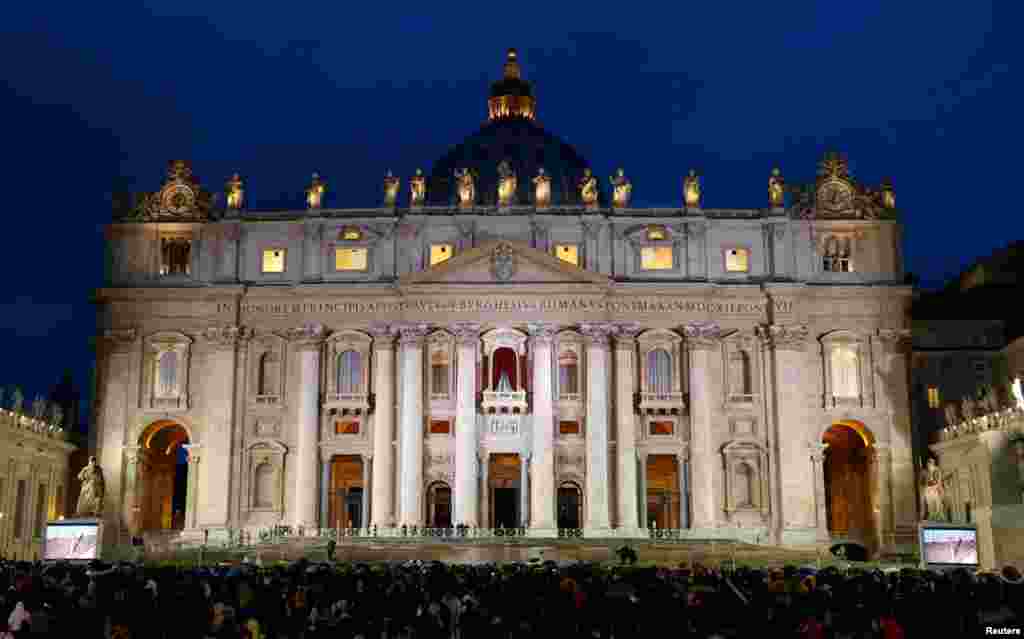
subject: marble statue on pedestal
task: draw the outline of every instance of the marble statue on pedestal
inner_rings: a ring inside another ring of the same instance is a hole
[[[773,168],[768,183],[769,199],[769,203],[772,208],[780,208],[784,207],[784,182],[779,168]]]
[[[426,185],[426,181],[421,169],[417,168],[415,174],[410,180],[410,206],[423,206],[425,199]]]
[[[613,189],[613,206],[617,208],[625,208],[628,206],[632,188],[631,182],[624,174],[624,170],[619,168],[616,174],[609,179]]]
[[[498,202],[499,206],[509,206],[515,204],[515,198],[517,186],[517,177],[515,172],[508,161],[502,161],[497,168],[499,178],[498,183]]]
[[[929,458],[926,468],[922,470],[921,486],[922,490],[922,510],[923,520],[938,521],[944,514],[943,486],[941,470],[934,458]]]
[[[586,168],[583,173],[578,185],[581,200],[584,205],[593,206],[597,204],[598,196],[598,187],[597,180],[593,175],[590,169]]]
[[[695,170],[691,169],[688,175],[684,179],[684,198],[685,206],[691,208],[700,208],[701,190],[700,180]]]
[[[102,513],[105,488],[102,471],[96,461],[95,456],[91,456],[88,463],[79,473],[77,477],[82,483],[76,510],[77,516],[95,516]]]
[[[549,206],[551,202],[551,178],[545,174],[544,167],[538,167],[538,173],[532,180],[535,187],[534,203],[536,207],[541,208]]]
[[[384,179],[384,202],[385,206],[396,206],[400,185],[400,179],[394,175],[390,170],[388,170]]]

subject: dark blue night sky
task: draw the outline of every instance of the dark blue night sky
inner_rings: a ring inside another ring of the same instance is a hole
[[[827,148],[847,152],[855,178],[872,185],[891,175],[905,226],[907,268],[932,286],[1011,240],[1024,237],[1017,187],[1021,182],[1021,22],[1016,3],[886,2],[571,3],[270,3],[177,1],[148,3],[90,2],[9,3],[0,24],[0,139],[7,276],[0,304],[1,386],[20,384],[29,398],[48,389],[68,367],[83,388],[88,384],[95,313],[88,299],[103,275],[102,225],[110,220],[110,193],[119,179],[135,190],[157,190],[169,159],[188,159],[207,189],[218,192],[233,171],[243,174],[250,208],[302,207],[302,192],[314,170],[327,180],[329,208],[379,203],[382,176],[388,168],[404,177],[431,162],[484,122],[488,84],[500,77],[506,47],[518,48],[525,78],[534,83],[540,124],[578,148],[603,179],[621,165],[634,183],[634,199],[639,206],[674,205],[681,200],[681,177],[692,167],[702,172],[706,207],[763,207],[769,170],[779,164],[789,183],[813,180],[816,162]]]

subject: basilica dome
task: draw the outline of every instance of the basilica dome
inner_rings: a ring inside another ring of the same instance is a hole
[[[515,204],[523,206],[533,205],[533,180],[542,168],[551,181],[551,207],[579,205],[577,184],[589,164],[573,147],[541,127],[536,121],[536,102],[530,83],[520,78],[516,50],[510,50],[506,61],[504,77],[491,86],[488,121],[477,131],[452,148],[434,163],[428,181],[426,198],[429,205],[448,206],[455,203],[454,175],[457,170],[468,169],[475,175],[476,205],[481,206],[497,206],[498,168],[503,161],[508,163],[517,176]]]

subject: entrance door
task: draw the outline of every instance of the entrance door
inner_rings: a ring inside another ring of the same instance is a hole
[[[581,527],[580,515],[581,507],[580,490],[573,484],[567,484],[559,487],[558,498],[558,527],[562,528],[577,529]]]
[[[514,488],[494,488],[494,527],[519,528],[517,517],[517,496],[518,490]]]
[[[348,519],[351,523],[351,528],[362,528],[362,521],[361,521],[363,497],[363,489],[360,487],[353,487],[348,489],[347,495],[345,497],[346,508]]]

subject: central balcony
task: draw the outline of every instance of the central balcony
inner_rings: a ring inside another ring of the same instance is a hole
[[[638,402],[639,408],[642,413],[681,413],[685,406],[684,394],[680,392],[639,392]]]
[[[483,413],[525,413],[527,409],[527,394],[525,390],[498,391],[488,390],[482,392],[482,402],[481,404]]]
[[[369,412],[370,406],[370,396],[366,393],[335,393],[327,395],[324,408],[335,410],[342,414],[365,414]]]

